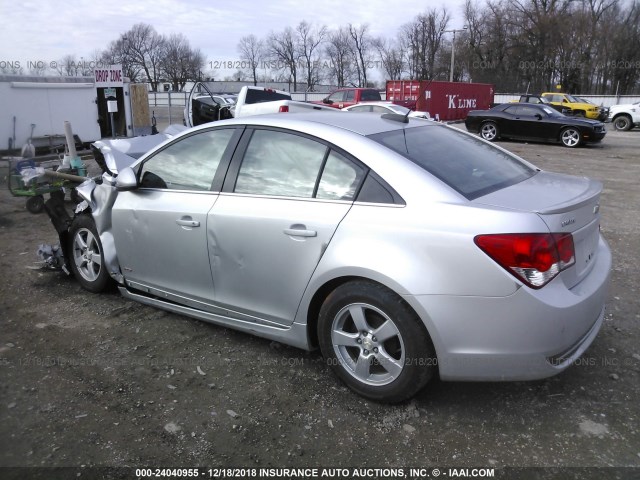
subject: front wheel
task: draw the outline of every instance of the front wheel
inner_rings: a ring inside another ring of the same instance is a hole
[[[70,228],[69,243],[70,264],[74,275],[83,288],[91,292],[96,293],[103,291],[111,284],[112,280],[107,271],[105,264],[103,251],[99,236],[96,229],[94,221],[89,215],[83,214],[74,219]]]
[[[570,127],[563,129],[560,136],[562,144],[566,147],[574,148],[579,146],[581,142],[580,131],[576,128]]]
[[[481,127],[480,134],[482,138],[488,141],[494,141],[498,139],[499,133],[498,125],[494,122],[485,122]]]
[[[435,373],[437,361],[431,340],[419,317],[399,296],[380,285],[365,281],[353,281],[336,288],[324,301],[319,314],[318,333],[322,353],[326,360],[341,380],[354,391],[367,398],[378,401],[392,403],[400,402],[412,396],[427,384]]]
[[[613,125],[616,130],[622,131],[626,131],[631,129],[632,125],[631,118],[626,115],[622,115],[617,117],[613,120]]]

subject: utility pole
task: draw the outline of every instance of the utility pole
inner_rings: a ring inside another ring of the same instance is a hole
[[[463,32],[468,29],[466,25],[461,29],[444,30],[443,33],[453,33],[452,47],[451,56],[450,73],[449,82],[453,82],[454,67],[455,49],[455,44],[456,32]]]

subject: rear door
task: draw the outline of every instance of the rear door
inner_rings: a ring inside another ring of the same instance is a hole
[[[350,209],[365,172],[364,167],[320,140],[281,130],[257,128],[246,132],[231,167],[222,194],[209,214],[208,225],[213,279],[216,289],[216,304],[229,310],[230,316],[246,320],[263,321],[284,325],[292,324],[300,301],[311,276],[329,243],[338,225]]]

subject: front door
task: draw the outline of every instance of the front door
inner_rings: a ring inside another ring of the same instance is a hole
[[[221,159],[233,148],[232,137],[235,129],[211,129],[178,139],[143,162],[139,172],[139,188],[133,191],[119,193],[112,211],[112,219],[115,244],[121,269],[127,283],[132,288],[162,292],[212,303],[214,296],[214,286],[211,274],[207,241],[207,227],[208,215],[218,198],[218,193],[212,188]]]

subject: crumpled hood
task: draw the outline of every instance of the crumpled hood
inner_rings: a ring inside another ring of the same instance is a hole
[[[107,170],[113,174],[116,174],[123,169],[130,166],[145,154],[157,146],[183,132],[188,128],[180,125],[169,125],[163,132],[156,135],[150,135],[137,137],[116,139],[105,139],[97,141],[93,143],[94,151],[97,150],[102,154],[104,161],[98,158],[98,154],[96,154],[96,159],[102,168]]]

